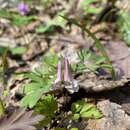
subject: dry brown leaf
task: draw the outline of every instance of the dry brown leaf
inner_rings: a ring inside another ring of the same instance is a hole
[[[16,110],[10,117],[6,117],[0,120],[0,130],[36,130],[36,129],[34,125],[35,125],[40,121],[41,121],[43,117],[40,115],[34,116],[32,111],[26,112],[25,109],[18,109],[20,110]]]

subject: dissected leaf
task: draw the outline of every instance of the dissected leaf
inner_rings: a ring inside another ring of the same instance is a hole
[[[27,112],[23,109],[20,109],[16,111],[9,117],[6,117],[0,120],[0,130],[36,130],[35,125],[39,123],[39,120],[40,122],[43,118],[44,117],[39,115],[35,116],[34,116],[32,111]]]
[[[35,107],[35,111],[38,113],[43,114],[45,117],[43,121],[42,120],[42,125],[46,126],[47,125],[51,122],[52,118],[56,117],[55,116],[55,113],[58,109],[58,105],[56,99],[55,100],[54,96],[48,95],[44,97],[43,100],[39,101]]]
[[[31,73],[25,73],[25,78],[31,79],[32,82],[35,82],[41,84],[39,85],[43,85],[44,81],[43,83],[43,79],[42,75],[37,74],[39,73],[33,72],[29,72]]]
[[[47,53],[45,56],[44,54],[43,61],[46,65],[50,66],[54,65],[52,66],[56,66],[58,62],[58,57],[54,52],[51,52]]]
[[[46,86],[42,87],[44,88],[38,88],[40,89],[36,88],[35,90],[33,85],[33,91],[28,93],[25,94],[27,94],[21,101],[21,105],[27,107],[31,108],[35,106],[35,105],[42,96],[43,94],[49,91],[50,85]],[[30,89],[32,89],[31,87]]]
[[[56,110],[57,112],[58,107],[56,99],[55,100],[54,96],[48,95],[44,97],[42,101],[39,102],[36,106],[36,111],[41,114],[45,114],[43,115],[50,117],[54,117]],[[48,110],[49,108],[49,112]]]
[[[98,119],[102,117],[103,116],[101,112],[98,110],[96,106],[90,103],[86,103],[85,101],[81,100],[78,101],[72,104],[71,108],[72,114],[73,112],[73,117],[72,118],[77,120],[78,119],[81,117],[82,118],[91,118]]]
[[[74,113],[79,113],[81,111],[84,104],[84,102],[82,101],[77,101],[77,102],[72,104],[71,107],[71,111]]]
[[[72,67],[74,71],[75,72],[79,73],[83,73],[86,69],[86,68],[89,69],[94,72],[97,73],[97,69],[101,68],[106,69],[111,69],[112,66],[109,64],[105,63],[105,58],[103,56],[97,55],[93,52],[87,49],[83,49],[77,52],[77,53],[80,60],[78,64],[72,66]]]
[[[92,107],[88,110],[84,112],[81,113],[81,117],[84,118],[93,118],[98,119],[102,117],[102,115],[100,111],[94,106]]]
[[[25,78],[27,78],[31,80],[31,82],[25,85],[25,87],[24,91],[25,95],[22,100],[21,102],[22,106],[30,107],[31,108],[35,106],[38,101],[42,96],[42,95],[50,90],[50,88],[54,81],[56,77],[56,66],[58,61],[58,57],[53,53],[47,53],[43,58],[43,67],[40,68],[35,70],[36,71],[26,73],[25,76]]]

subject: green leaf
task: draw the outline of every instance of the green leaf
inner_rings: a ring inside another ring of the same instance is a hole
[[[25,86],[24,93],[28,94],[36,91],[42,87],[42,85],[41,87],[39,83],[31,82],[33,83],[30,83],[26,85]]]
[[[80,100],[74,103],[72,103],[71,108],[72,113],[78,113],[82,110],[84,103],[84,102]]]
[[[67,130],[64,128],[56,128],[53,130]]]
[[[87,10],[86,11],[87,13],[92,14],[96,14],[100,13],[101,9],[102,8],[97,8],[91,7]]]
[[[110,69],[109,72],[112,68],[110,67],[113,67],[109,64],[105,63],[105,58],[102,56],[97,55],[91,51],[87,49],[83,49],[77,52],[77,53],[80,60],[78,64],[73,64],[72,67],[73,71],[77,73],[82,73],[87,69],[89,69],[94,72],[97,73],[97,69],[101,68]],[[86,65],[85,63],[87,60],[89,64]]]
[[[42,123],[45,127],[46,126],[51,122],[52,118],[56,117],[55,116],[55,114],[58,109],[58,105],[56,99],[55,100],[54,96],[48,95],[46,96],[44,96],[42,100],[39,101],[35,107],[35,111],[40,114],[43,114],[45,117]]]
[[[130,25],[129,20],[130,22],[130,17],[129,12],[125,11],[120,13],[119,12],[119,16],[120,16],[118,21],[118,25],[119,27],[124,40],[125,40],[128,45],[130,45]]]
[[[47,117],[54,117],[55,115],[55,113],[58,109],[58,105],[56,99],[55,100],[54,96],[48,95],[44,97],[43,100],[42,100],[36,105],[35,110],[39,113],[45,115]]]
[[[27,48],[25,47],[16,47],[14,48],[10,48],[11,53],[14,55],[20,55],[24,54],[27,50]]]
[[[61,27],[64,28],[67,22],[66,21],[64,18],[60,17],[61,14],[63,16],[67,13],[63,12],[60,12],[60,14],[59,12],[55,18],[54,17],[53,24]]]
[[[0,11],[0,17],[3,18],[7,18],[7,19],[11,18],[11,12],[6,11],[8,10],[2,9]]]
[[[93,106],[91,109],[85,112],[82,112],[81,115],[82,118],[90,118],[99,119],[104,116],[102,114],[96,107]]]
[[[81,100],[80,100],[76,102],[71,105],[72,117],[72,119],[76,120],[80,118],[80,117],[83,118],[91,118],[98,119],[102,117],[103,116],[101,112],[98,110],[96,106],[90,103],[86,103],[85,101]]]
[[[33,108],[38,101],[41,97],[43,93],[43,89],[38,89],[40,90],[34,91],[24,97],[21,101],[21,105],[25,107]]]
[[[17,26],[20,26],[27,25],[33,21],[37,19],[36,18],[35,16],[23,16],[16,14],[18,15],[14,15],[12,21],[13,24]]]
[[[85,6],[88,5],[89,5],[95,2],[98,2],[100,0],[83,0],[81,5]]]
[[[92,105],[94,104],[85,103],[84,105],[83,103],[82,110],[81,109],[80,114],[84,112],[88,111],[95,106]]]
[[[8,19],[12,22],[11,23],[17,26],[21,26],[26,25],[37,19],[37,17],[35,16],[22,16],[19,14],[14,13],[16,12],[12,12],[2,9],[4,10],[0,10],[0,17]]]
[[[50,122],[51,124],[52,118],[51,117],[45,117],[43,121],[42,119],[41,126],[47,126]]]
[[[82,7],[85,12],[86,10],[86,13],[91,14],[96,14],[100,12],[101,11],[101,7],[94,7],[91,5],[95,2],[99,2],[99,0],[83,0],[81,4],[81,9]]]
[[[77,120],[81,117],[80,114],[79,114],[75,113],[77,114],[73,114],[72,118],[73,120]]]
[[[0,55],[3,55],[4,53],[7,49],[7,47],[0,46]]]
[[[25,95],[21,102],[22,102],[21,104],[26,107],[30,106],[29,107],[31,108],[34,107],[41,97],[46,93],[50,91],[50,88],[56,78],[56,66],[58,61],[58,57],[54,54],[46,54],[44,57],[44,62],[43,67],[39,68],[40,69],[35,69],[35,71],[31,72],[25,73],[25,78],[27,78],[31,80],[30,83],[26,84],[24,88],[24,93]]]
[[[63,15],[64,17],[65,13],[63,12],[58,13],[55,17],[53,17],[55,18],[47,21],[49,22],[41,24],[39,27],[37,27],[35,31],[37,31],[35,32],[41,34],[44,33],[50,33],[55,31],[55,27],[62,27],[63,28],[65,26],[66,22],[67,21],[58,15]]]
[[[42,85],[44,81],[42,77],[43,76],[41,76],[34,72],[29,72],[31,73],[26,73],[25,76],[25,78],[28,78],[35,82],[37,82]]]
[[[25,88],[26,95],[21,101],[21,105],[27,107],[31,108],[35,106],[38,101],[42,96],[42,95],[50,90],[50,85],[42,86],[42,87],[37,84],[33,83],[29,83],[31,84],[27,85],[27,89],[25,85]],[[37,86],[34,86],[35,85]]]
[[[44,33],[48,33],[54,31],[54,25],[53,27],[52,23],[48,23],[46,24],[42,24],[38,27],[37,27],[35,31],[37,31],[35,32],[41,34]]]
[[[69,130],[80,130],[77,128],[72,128]]]
[[[43,61],[44,63],[49,66],[54,66],[55,68],[57,64],[59,59],[58,60],[58,56],[53,52],[51,52],[47,53],[45,56],[44,54]]]

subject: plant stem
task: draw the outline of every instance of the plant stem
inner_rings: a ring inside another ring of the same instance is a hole
[[[4,106],[2,100],[0,98],[0,118],[4,116],[5,112]]]

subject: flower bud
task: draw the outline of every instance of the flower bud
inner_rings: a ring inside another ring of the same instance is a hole
[[[56,78],[55,83],[61,82],[62,80],[62,61],[63,60],[59,59],[57,67],[57,80]]]
[[[71,70],[69,69],[71,69],[69,63],[68,59],[66,57],[64,60],[64,81],[71,82],[72,78]]]
[[[79,88],[77,80],[73,79],[71,70],[69,62],[67,58],[65,58],[64,61],[64,74],[65,88],[71,93],[78,92]]]

